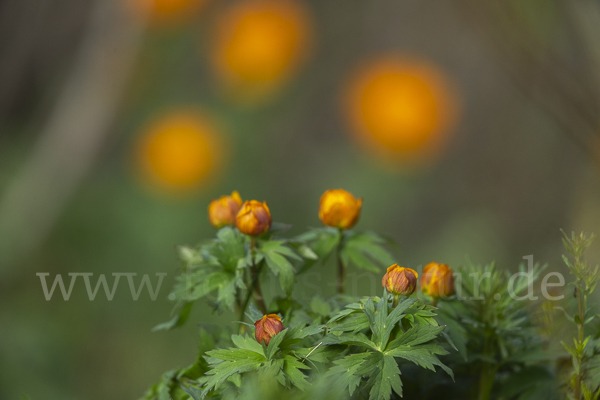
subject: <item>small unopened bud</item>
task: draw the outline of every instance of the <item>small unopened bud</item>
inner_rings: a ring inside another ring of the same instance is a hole
[[[422,293],[436,298],[439,297],[447,297],[452,295],[455,292],[453,270],[448,265],[432,262],[425,266],[422,273],[423,275],[421,281],[421,289]]]
[[[322,196],[320,202],[319,217],[324,225],[344,229],[348,229],[355,225],[359,218],[361,209],[362,202],[361,198],[356,199],[352,194],[342,189],[332,189],[325,192]]]
[[[387,272],[382,279],[382,286],[390,293],[397,295],[410,295],[414,293],[416,289],[418,276],[417,272],[410,268],[401,267],[395,264],[387,268]]]
[[[211,201],[208,210],[210,223],[217,228],[228,225],[235,225],[236,221],[236,216],[242,204],[242,199],[237,191],[233,191],[230,196],[222,196],[218,199]]]
[[[271,226],[271,216],[267,203],[254,200],[244,202],[236,217],[236,225],[239,230],[246,235],[255,236],[268,232]]]
[[[268,314],[270,315],[265,315],[259,320],[255,322],[255,337],[258,343],[262,343],[263,341],[268,345],[272,337],[285,329],[284,325],[283,325],[279,316],[275,314]]]

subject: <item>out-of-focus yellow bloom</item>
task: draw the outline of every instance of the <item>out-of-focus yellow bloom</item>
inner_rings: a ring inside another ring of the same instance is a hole
[[[230,196],[222,196],[218,199],[212,200],[209,205],[208,210],[210,223],[217,228],[227,225],[236,225],[236,216],[242,204],[242,199],[237,191],[233,191]]]
[[[455,289],[453,271],[448,265],[432,262],[425,266],[422,273],[421,286],[421,291],[425,294],[434,297],[447,297],[452,295]]]
[[[217,24],[212,59],[215,70],[238,95],[254,98],[272,90],[289,77],[306,57],[310,39],[310,18],[307,10],[302,3],[291,0],[251,0],[234,4],[221,18]]]
[[[407,296],[412,294],[416,291],[417,283],[418,273],[410,268],[400,267],[397,263],[387,268],[386,274],[382,277],[382,286],[390,293],[397,295],[403,295]]]
[[[271,224],[271,215],[267,203],[254,200],[244,202],[236,217],[236,226],[244,234],[252,236],[257,236],[267,232],[270,228]]]
[[[275,314],[268,314],[270,315],[265,315],[259,320],[255,322],[255,337],[258,343],[262,343],[264,341],[266,345],[268,345],[272,337],[276,335],[285,329],[284,325],[283,325],[279,316]]]
[[[216,129],[212,122],[200,113],[182,111],[178,111],[166,115],[153,122],[142,132],[137,144],[137,157],[143,173],[153,183],[160,187],[179,192],[193,189],[206,182],[209,177],[217,171],[222,157],[222,146]]]
[[[320,220],[326,225],[343,229],[348,229],[355,225],[359,218],[362,204],[362,198],[357,199],[350,193],[342,189],[332,189],[325,192],[322,196],[320,201],[319,216]]]
[[[204,5],[208,0],[130,0],[135,8],[136,11],[143,13],[148,16],[153,23],[160,24],[164,24],[180,22],[190,17]]]
[[[426,155],[436,152],[445,141],[450,130],[455,125],[458,106],[458,102],[455,91],[447,78],[435,67],[423,61],[412,60],[392,57],[384,57],[372,61],[352,77],[345,100],[350,122],[360,141],[375,150],[397,161],[420,161],[427,160]]]

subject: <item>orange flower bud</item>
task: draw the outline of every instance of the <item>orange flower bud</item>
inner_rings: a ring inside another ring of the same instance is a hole
[[[423,270],[423,275],[421,281],[421,291],[425,294],[434,297],[447,297],[452,295],[455,292],[453,270],[447,265],[433,262],[426,265]]]
[[[361,198],[357,199],[350,193],[342,189],[334,189],[332,190],[327,190],[322,196],[320,201],[319,216],[324,225],[345,229],[348,229],[355,225],[359,218],[362,202]]]
[[[410,295],[415,292],[417,284],[418,273],[410,268],[400,267],[397,263],[387,268],[387,272],[382,279],[382,286],[389,292],[395,295]]]
[[[237,191],[233,191],[231,196],[222,196],[218,199],[212,200],[208,208],[209,218],[211,224],[217,228],[227,225],[235,225],[236,221],[236,216],[242,204],[242,199]]]
[[[270,314],[268,315],[264,315],[263,318],[255,322],[255,337],[258,343],[262,343],[264,339],[265,345],[268,345],[272,337],[276,335],[285,329],[284,325],[283,325],[279,316],[275,314]]]
[[[261,202],[254,200],[244,202],[236,217],[236,225],[239,230],[246,235],[257,236],[267,232],[270,228],[271,224],[271,215],[266,202]]]

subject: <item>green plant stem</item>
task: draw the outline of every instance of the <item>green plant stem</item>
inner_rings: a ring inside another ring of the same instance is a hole
[[[491,396],[493,386],[495,378],[498,369],[498,365],[493,367],[488,363],[484,363],[484,364],[480,380],[479,400],[489,400]]]
[[[250,300],[254,296],[257,306],[263,314],[268,313],[262,295],[262,291],[260,285],[260,274],[262,270],[262,262],[257,266],[254,262],[255,249],[256,245],[256,238],[251,236],[250,248],[252,259],[252,264],[250,268],[250,276],[251,282],[247,293],[243,303],[239,306],[239,321],[243,322],[246,310],[247,310]],[[240,334],[244,333],[246,328],[245,324],[241,324],[239,331]]]
[[[578,315],[579,321],[577,322],[578,340],[578,347],[583,345],[584,337],[584,322],[586,317],[585,312],[587,305],[587,295],[580,290],[580,289],[584,283],[580,277],[577,281],[577,285],[575,290],[575,294],[577,298],[578,310]],[[581,388],[583,380],[584,369],[583,362],[584,353],[583,350],[576,349],[577,359],[579,367],[578,371],[575,377],[575,381],[573,390],[574,392],[574,398],[577,400],[581,400]],[[586,267],[582,263],[580,252],[575,257],[575,268],[580,270]]]
[[[438,302],[438,298],[437,297],[433,297],[431,302],[431,306],[435,306],[434,307],[436,306]]]
[[[343,246],[343,231],[341,228],[339,229],[340,239],[337,248],[336,254],[337,256],[338,266],[337,289],[337,294],[343,294],[345,291],[345,266],[342,260],[341,254]]]
[[[239,319],[241,321],[245,320],[244,319],[245,312],[248,307],[251,298],[253,294],[258,283],[258,279],[260,275],[262,268],[262,264],[257,267],[257,272],[254,276],[251,284],[241,309]],[[258,304],[259,308],[263,314],[266,314],[266,308],[261,308],[261,304]],[[240,333],[243,333],[245,330],[245,326],[242,323],[240,329]],[[262,302],[262,307],[265,307],[264,302]],[[243,330],[241,327],[244,327]]]
[[[498,365],[492,366],[489,362],[483,361],[482,364],[480,379],[479,388],[478,400],[490,400],[491,395],[496,374],[498,369]],[[493,353],[491,351],[493,344],[491,340],[490,333],[486,328],[485,334],[483,351],[483,355],[489,357],[493,357]]]
[[[576,294],[578,305],[578,309],[579,323],[577,323],[578,337],[578,345],[582,345],[584,338],[584,327],[583,323],[585,319],[585,309],[587,300],[586,295],[582,293],[579,289],[576,289]],[[583,377],[583,351],[576,351],[579,367],[579,371],[576,377],[574,391],[575,399],[578,400],[581,398],[581,388]],[[578,282],[581,284],[581,281]]]
[[[394,308],[398,305],[399,301],[399,295],[394,295],[393,304],[393,308]]]
[[[260,282],[260,273],[262,269],[262,263],[260,266],[256,266],[254,262],[255,255],[256,241],[256,237],[251,237],[250,249],[252,257],[252,264],[251,269],[252,279],[253,283],[251,291],[254,295],[254,299],[257,304],[257,306],[263,314],[267,314],[267,310],[262,293]]]

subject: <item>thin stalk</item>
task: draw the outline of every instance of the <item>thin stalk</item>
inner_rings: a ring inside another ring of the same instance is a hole
[[[399,295],[394,295],[393,304],[393,308],[394,308],[398,305],[399,301]]]
[[[258,307],[264,315],[267,311],[262,295],[262,291],[260,285],[260,275],[262,268],[262,263],[257,266],[255,265],[254,261],[256,242],[256,238],[251,236],[250,248],[252,259],[252,264],[250,268],[250,276],[251,282],[245,298],[243,302],[238,309],[239,311],[239,321],[244,322],[245,313],[248,307],[251,297],[254,297]],[[246,329],[245,325],[241,323],[239,330],[240,334],[244,333]]]
[[[338,244],[336,253],[338,262],[337,293],[342,294],[345,292],[345,270],[346,268],[342,260],[341,253],[343,246],[343,233],[342,229],[339,230],[340,238]]]
[[[577,298],[579,323],[577,323],[578,339],[578,346],[582,345],[584,338],[584,327],[583,323],[585,320],[585,312],[587,300],[587,296],[579,289],[583,283],[581,279],[578,279],[577,286],[575,292]],[[580,400],[581,396],[581,389],[583,378],[583,374],[584,370],[583,365],[583,351],[576,350],[577,358],[579,367],[579,371],[576,376],[574,391],[574,396],[576,400]],[[581,260],[578,254],[575,258],[576,268],[581,270]]]
[[[262,269],[262,263],[258,268],[257,272],[254,276],[249,290],[248,291],[243,304],[240,311],[239,320],[243,322],[245,314],[245,312],[248,307],[251,298],[254,292],[255,288],[258,283],[258,278]],[[240,329],[240,333],[243,333],[245,330],[245,325],[241,324]],[[266,310],[260,309],[266,315]],[[264,308],[264,301],[262,305]],[[259,307],[260,308],[260,304]]]
[[[497,370],[497,365],[493,369],[489,362],[483,362],[480,378],[479,391],[478,400],[489,400],[491,395],[492,390],[495,377]],[[483,354],[489,357],[490,340],[489,335],[487,332],[485,336]]]
[[[252,263],[251,270],[253,278],[253,285],[251,290],[254,294],[254,299],[262,313],[266,315],[267,310],[262,293],[262,290],[260,284],[260,274],[262,267],[262,263],[260,266],[256,266],[254,262],[255,256],[256,238],[251,236],[250,249],[252,256]]]
[[[483,361],[482,363],[479,387],[479,393],[477,399],[480,400],[490,400],[495,379],[499,366],[498,364],[492,366],[490,362]],[[493,338],[492,337],[492,333],[486,326],[484,334],[484,343],[482,352],[484,356],[495,359]],[[489,302],[486,302],[480,310],[480,320],[486,320],[484,316],[489,306]]]
[[[480,391],[478,399],[481,400],[488,400],[490,399],[496,374],[497,374],[498,366],[491,367],[489,363],[484,364],[484,371],[481,376],[480,383]]]
[[[577,323],[578,337],[578,345],[582,345],[584,338],[584,329],[583,322],[585,319],[586,296],[578,289],[576,289],[576,293],[578,304],[578,309],[579,323]],[[574,390],[575,394],[575,399],[578,400],[581,398],[581,386],[583,378],[583,352],[578,351],[576,352],[579,366],[579,371],[576,377]],[[581,284],[581,280],[579,283]]]

